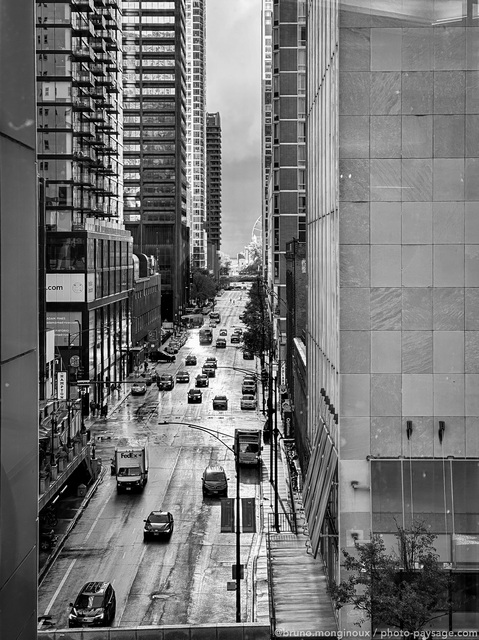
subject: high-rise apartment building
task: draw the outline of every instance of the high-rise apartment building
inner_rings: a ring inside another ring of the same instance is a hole
[[[266,283],[271,296],[271,309],[274,320],[274,330],[277,341],[281,348],[281,383],[285,382],[286,317],[288,313],[286,299],[286,244],[294,240],[305,242],[306,191],[305,97],[306,91],[306,43],[305,2],[301,0],[278,0],[264,5],[264,44],[267,48],[264,53],[264,103],[263,107],[264,127],[263,150],[265,154],[263,167],[265,183],[265,227],[267,231],[265,264],[267,272]],[[270,56],[271,39],[268,35],[270,28],[272,33],[272,51]],[[272,155],[269,149],[272,136]],[[272,112],[269,106],[272,97]]]
[[[119,0],[66,0],[62,2],[38,2],[36,6],[38,169],[43,189],[40,205],[41,227],[45,229],[46,254],[40,258],[41,279],[45,282],[46,328],[55,329],[55,346],[59,355],[60,368],[69,372],[71,398],[77,394],[76,378],[91,380],[90,396],[84,396],[84,410],[88,412],[88,400],[104,401],[109,392],[108,380],[123,380],[127,373],[126,346],[129,342],[129,291],[132,286],[132,244],[130,235],[122,226],[121,55],[121,21]]]
[[[190,197],[188,216],[188,221],[190,229],[191,267],[203,269],[207,268],[206,195],[206,0],[186,0],[186,34],[188,87],[187,92],[187,172]]]
[[[154,257],[159,266],[162,288],[162,315],[164,320],[174,321],[176,315],[181,314],[187,294],[189,262],[188,231],[186,224],[187,193],[186,178],[186,75],[185,0],[171,0],[158,2],[138,1],[123,2],[123,88],[124,128],[124,212],[125,226],[133,235],[135,252]]]
[[[342,549],[354,550],[355,540],[368,540],[371,532],[381,535],[388,551],[394,548],[396,525],[408,527],[414,519],[424,521],[436,538],[433,545],[452,578],[451,607],[428,626],[448,633],[478,628],[479,617],[479,510],[475,496],[479,481],[479,232],[478,55],[479,17],[476,4],[420,1],[402,5],[372,1],[320,3],[308,1],[308,124],[308,198],[307,257],[308,281],[307,376],[308,420],[303,434],[310,447],[301,461],[306,471],[304,503],[314,554],[321,554],[331,581],[341,577]],[[341,611],[340,629],[353,629],[357,612],[348,608]]]
[[[262,152],[261,156],[262,166],[262,218],[263,266],[264,276],[268,281],[273,270],[270,261],[272,257],[269,250],[270,242],[269,224],[271,223],[270,214],[270,188],[272,188],[271,176],[273,149],[272,143],[273,121],[272,65],[273,45],[273,0],[263,0],[262,13],[262,39],[261,43],[262,59],[261,75],[262,79]]]
[[[221,245],[221,198],[222,160],[221,153],[222,149],[221,122],[220,114],[218,113],[208,113],[206,121],[207,151],[207,197],[206,226],[208,239],[208,243],[214,245],[215,250],[219,252]]]

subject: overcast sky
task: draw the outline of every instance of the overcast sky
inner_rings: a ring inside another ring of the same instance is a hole
[[[222,131],[222,227],[221,250],[233,257],[251,242],[252,229],[261,211],[261,0],[207,0],[206,6],[207,24],[206,28],[207,38],[207,112],[220,112]]]

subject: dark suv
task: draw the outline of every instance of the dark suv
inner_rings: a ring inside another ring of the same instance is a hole
[[[114,618],[116,607],[116,598],[114,590],[111,583],[95,581],[86,583],[79,593],[74,603],[70,603],[71,609],[69,615],[69,627],[111,626]]]
[[[203,471],[202,484],[203,495],[222,495],[227,497],[228,493],[227,476],[222,466],[209,466]]]

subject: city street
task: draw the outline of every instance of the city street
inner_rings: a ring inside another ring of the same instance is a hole
[[[96,455],[102,459],[106,475],[39,589],[39,615],[49,615],[57,629],[68,626],[68,607],[84,583],[90,580],[111,580],[116,592],[117,604],[114,626],[128,626],[166,624],[201,624],[235,620],[235,591],[227,591],[227,582],[232,580],[231,566],[235,561],[235,534],[220,532],[220,500],[216,497],[203,498],[201,480],[203,470],[209,463],[224,466],[229,480],[228,495],[234,498],[236,486],[233,453],[212,435],[187,427],[188,423],[208,428],[231,448],[235,426],[260,428],[263,421],[260,412],[240,410],[241,382],[244,369],[254,370],[255,361],[243,361],[241,349],[229,343],[231,327],[240,325],[238,318],[243,306],[239,301],[241,292],[226,292],[216,308],[223,320],[213,332],[215,339],[222,327],[228,329],[228,346],[217,351],[214,345],[199,347],[198,330],[190,330],[188,340],[177,355],[176,362],[157,364],[156,372],[174,374],[181,369],[189,370],[191,383],[176,383],[173,391],[158,391],[156,384],[150,386],[145,396],[128,396],[108,420],[97,420],[92,430],[96,440]],[[116,477],[110,474],[110,461],[118,438],[148,439],[150,460],[149,479],[143,493],[116,494]],[[175,518],[175,528],[170,540],[143,541],[143,520],[151,510],[169,510]],[[213,355],[218,358],[218,369],[208,388],[203,389],[203,403],[187,404],[187,393],[206,358]],[[242,619],[246,620],[250,605],[247,601],[248,581],[258,534],[241,534],[241,562],[247,565],[242,590]],[[256,497],[258,523],[260,500],[259,474],[256,469],[241,468],[241,497]],[[213,411],[212,399],[216,394],[226,394],[229,400],[228,411]],[[184,357],[190,353],[198,356],[197,366],[184,367]]]

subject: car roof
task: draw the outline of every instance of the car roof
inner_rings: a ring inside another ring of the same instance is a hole
[[[86,583],[83,587],[80,592],[82,594],[97,594],[102,593],[106,590],[110,583],[102,581],[91,581]]]
[[[227,396],[225,395],[217,395],[213,398],[216,399],[227,399]]]
[[[222,466],[216,465],[208,465],[205,469],[205,473],[211,473],[215,472],[216,473],[221,472],[225,472],[224,468]]]
[[[149,516],[156,515],[154,516],[163,515],[171,515],[171,513],[167,511],[161,510],[153,510],[148,514]]]
[[[188,393],[193,394],[202,394],[202,391],[200,389],[196,389],[192,388],[194,389],[190,389]]]
[[[248,394],[244,394],[242,397],[242,399],[249,400],[254,400],[256,399],[254,395]]]

